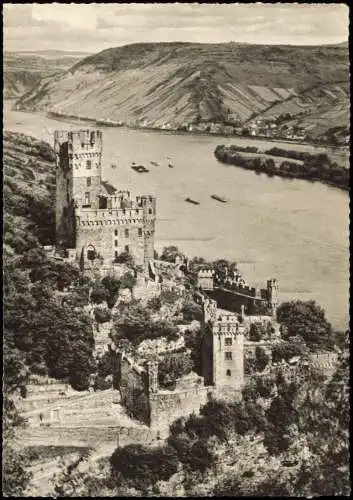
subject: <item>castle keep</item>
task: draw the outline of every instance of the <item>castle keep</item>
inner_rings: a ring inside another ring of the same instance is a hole
[[[133,201],[129,191],[118,191],[106,182],[102,181],[102,132],[98,130],[82,130],[78,131],[55,131],[54,146],[56,157],[56,243],[58,249],[68,250],[81,264],[85,269],[89,269],[99,262],[107,265],[113,264],[120,255],[128,253],[133,257],[136,265],[141,266],[147,271],[149,262],[154,256],[154,236],[155,232],[156,202],[154,197],[149,195],[136,197]]]

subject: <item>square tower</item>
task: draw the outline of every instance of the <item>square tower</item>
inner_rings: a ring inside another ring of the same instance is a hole
[[[101,189],[102,134],[99,130],[87,130],[76,131],[55,131],[54,142],[54,148],[56,156],[56,231],[58,247],[75,247],[75,223],[74,208],[86,208],[99,209],[99,196]]]
[[[203,374],[205,378],[205,383],[214,385],[215,387],[232,389],[238,391],[242,389],[244,382],[244,326],[240,324],[236,315],[223,311],[217,310],[217,314],[215,319],[209,322],[203,344]]]

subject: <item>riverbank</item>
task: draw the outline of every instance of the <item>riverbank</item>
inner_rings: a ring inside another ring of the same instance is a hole
[[[273,148],[269,150],[260,151],[255,147],[244,148],[239,146],[234,145],[228,146],[216,146],[214,154],[218,161],[253,171],[258,174],[264,173],[270,177],[277,176],[286,178],[307,180],[311,182],[317,181],[349,192],[350,180],[349,170],[334,163],[325,153],[316,154]],[[275,161],[275,157],[280,157],[282,161]],[[274,157],[264,157],[264,155],[270,155]]]
[[[270,142],[277,143],[279,142],[287,144],[309,146],[320,149],[323,148],[333,151],[345,151],[348,149],[343,146],[339,146],[335,147],[329,144],[290,139],[286,137],[271,137],[259,135],[254,136],[250,135],[244,135],[226,132],[212,131],[206,132],[195,129],[187,130],[184,128],[159,127],[143,125],[131,124],[123,122],[116,123],[105,120],[66,114],[53,111],[34,111],[23,109],[16,109],[21,112],[35,114],[60,121],[80,124],[83,123],[91,124],[93,126],[116,128],[125,127],[134,130],[140,130],[149,132],[184,135],[191,136],[212,137],[237,138],[242,140]]]

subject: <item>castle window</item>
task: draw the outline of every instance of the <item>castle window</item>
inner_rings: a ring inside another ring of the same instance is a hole
[[[229,376],[230,378],[231,374],[231,370],[228,369],[226,372],[226,376]]]
[[[232,345],[232,338],[230,337],[226,337],[225,340],[225,345],[229,346]]]
[[[90,203],[90,194],[91,193],[87,192],[85,194],[85,205],[89,205]]]
[[[125,238],[129,238],[129,229],[125,229],[124,235],[125,233]]]
[[[115,236],[118,236],[118,230],[115,230],[114,233]]]
[[[117,241],[116,239],[114,243],[116,248],[118,245],[118,240]]]
[[[148,211],[149,214],[152,214],[152,210],[151,207]]]
[[[87,160],[86,163],[86,167],[87,169],[91,169],[92,164],[91,160]]]
[[[142,237],[142,228],[138,228],[138,236],[141,237]]]
[[[87,177],[86,182],[87,187],[90,187],[91,185],[91,177]]]
[[[115,251],[115,259],[119,258],[118,257],[118,251]]]
[[[232,352],[227,351],[226,353],[225,351],[225,360],[232,360]]]
[[[125,245],[125,252],[128,253],[129,253],[129,246],[127,245]]]

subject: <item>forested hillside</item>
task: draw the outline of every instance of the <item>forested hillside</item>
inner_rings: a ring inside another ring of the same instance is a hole
[[[4,311],[5,385],[11,390],[16,387],[19,374],[35,373],[69,380],[76,389],[87,389],[93,361],[92,352],[94,345],[91,322],[85,313],[75,307],[87,302],[88,291],[78,269],[60,260],[47,258],[42,246],[54,243],[55,234],[54,215],[55,192],[54,187],[54,153],[50,146],[33,138],[5,131],[4,139]],[[73,289],[65,305],[56,300],[56,293],[71,285]],[[23,369],[17,370],[16,365],[21,365]]]

